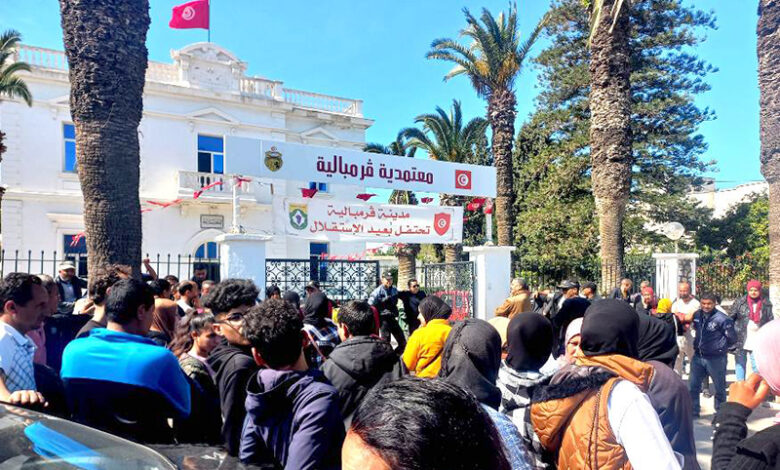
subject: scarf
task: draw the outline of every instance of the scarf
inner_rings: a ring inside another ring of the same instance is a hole
[[[314,326],[317,328],[321,328],[326,323],[325,320],[327,318],[329,309],[327,297],[321,292],[315,292],[308,296],[307,297],[304,306],[304,317],[303,322]]]
[[[495,328],[485,321],[477,319],[467,319],[455,324],[449,334],[444,346],[439,376],[451,383],[458,385],[474,394],[479,402],[497,410],[501,401],[501,393],[496,384],[501,360],[501,339]]]
[[[760,325],[761,313],[763,300],[759,295],[759,299],[753,299],[748,293],[747,297],[747,301],[749,309],[749,319],[755,323]],[[759,280],[752,280],[747,283],[747,287],[748,291],[752,288],[757,288],[760,293],[762,286]]]
[[[758,330],[754,343],[753,355],[755,360],[759,375],[765,380],[775,394],[780,394],[780,321],[772,320]],[[780,413],[775,418],[776,423],[780,423]]]
[[[605,299],[592,304],[585,313],[581,333],[581,348],[585,356],[595,356],[607,354],[619,354],[633,358],[638,358],[638,350],[637,345],[639,333],[639,318],[635,310],[625,302],[615,299]]]
[[[178,309],[178,305],[173,301],[165,299],[156,299],[153,314],[153,318],[151,326],[151,330],[163,333],[167,336],[169,341],[176,337],[175,333],[179,318]]]
[[[507,331],[507,346],[508,354],[506,360],[508,365],[517,371],[538,371],[548,359],[552,351],[553,345],[553,330],[550,321],[542,315],[537,313],[521,313],[510,320]]]

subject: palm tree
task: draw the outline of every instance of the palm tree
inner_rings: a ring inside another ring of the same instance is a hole
[[[27,63],[19,61],[15,61],[9,64],[8,63],[17,50],[18,45],[21,40],[21,34],[14,30],[6,30],[0,36],[0,100],[3,96],[10,98],[21,98],[28,106],[32,106],[32,95],[25,82],[18,75],[19,72],[30,71],[30,67]],[[6,147],[3,145],[4,133],[0,132],[0,162]],[[6,188],[0,187],[0,204]]]
[[[435,39],[426,58],[455,62],[455,67],[443,78],[447,80],[458,75],[466,75],[479,95],[487,99],[487,116],[492,132],[492,152],[497,173],[497,186],[496,211],[498,243],[505,246],[513,244],[513,226],[515,222],[513,214],[514,198],[512,152],[516,111],[516,101],[514,83],[531,48],[541,32],[544,20],[538,24],[525,42],[521,43],[518,27],[517,5],[511,5],[507,14],[502,13],[496,18],[485,8],[481,14],[481,23],[465,8],[467,26],[459,33],[472,41],[468,46],[451,39]]]
[[[398,274],[398,285],[404,287],[406,286],[409,280],[416,277],[416,260],[421,248],[420,244],[397,244],[395,247],[395,253],[399,263]],[[414,147],[408,147],[402,132],[399,132],[395,140],[387,146],[376,143],[369,143],[364,147],[364,151],[374,153],[378,153],[403,157],[414,158],[417,149]],[[413,191],[395,190],[390,194],[389,203],[396,204],[417,205],[417,199]]]
[[[422,125],[422,129],[418,128],[407,128],[401,132],[408,140],[406,145],[426,151],[431,159],[459,163],[465,162],[467,158],[473,154],[475,148],[484,137],[488,122],[483,118],[474,118],[463,126],[461,103],[454,99],[449,114],[440,107],[436,107],[436,112],[432,114],[423,114],[416,117],[415,122]],[[461,249],[461,244],[449,244],[445,246],[445,262],[450,263],[459,260]],[[462,204],[464,198],[445,194],[440,195],[441,205],[454,206]]]
[[[25,82],[18,75],[19,72],[29,72],[30,68],[27,63],[19,61],[8,63],[17,50],[21,37],[20,33],[14,30],[6,30],[0,36],[0,97],[5,96],[11,98],[21,98],[28,106],[32,106],[32,95]]]
[[[769,204],[770,280],[770,294],[772,302],[780,302],[780,38],[777,33],[780,29],[780,0],[759,0],[757,36],[758,73],[760,93],[760,106],[761,170],[769,185]]]
[[[140,166],[138,129],[143,107],[142,99],[148,55],[145,43],[150,21],[148,0],[60,0],[61,16],[65,49],[69,65],[71,115],[76,128],[77,166],[84,202],[84,217],[87,240],[89,273],[94,273],[97,267],[113,263],[134,266],[134,275],[139,276],[142,234],[139,191]]]
[[[631,103],[630,96],[629,2],[622,0],[595,0],[590,6],[592,25],[590,41],[591,54],[590,59],[590,144],[592,172],[592,183],[599,223],[602,285],[605,289],[615,287],[623,275],[624,257],[623,221],[630,191],[632,171]]]

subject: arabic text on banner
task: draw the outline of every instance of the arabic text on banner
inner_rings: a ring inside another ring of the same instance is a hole
[[[452,163],[427,159],[409,158],[363,152],[359,150],[321,147],[290,143],[267,141],[240,137],[226,136],[226,173],[247,175],[298,181],[312,181],[375,188],[383,188],[441,193],[457,195],[496,197],[496,171],[494,167]]]
[[[311,199],[288,198],[276,206],[278,220],[284,220],[285,234],[288,236],[315,240],[408,243],[460,243],[462,239],[463,208],[457,207],[417,206],[355,203],[339,201]]]

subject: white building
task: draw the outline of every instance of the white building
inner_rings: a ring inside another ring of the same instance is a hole
[[[180,205],[143,213],[143,251],[153,257],[217,256],[214,238],[231,226],[231,178],[222,174],[225,163],[224,136],[230,135],[333,146],[361,148],[365,141],[365,130],[374,122],[362,116],[362,101],[285,88],[283,82],[244,74],[248,65],[228,51],[212,43],[197,43],[171,53],[173,64],[150,62],[144,93],[144,114],[139,128],[141,163],[140,198],[149,207],[149,201],[164,202],[182,198]],[[71,248],[72,237],[84,230],[80,186],[75,169],[75,139],[69,108],[69,86],[66,57],[61,51],[22,46],[17,59],[32,65],[32,72],[23,76],[35,99],[32,108],[14,99],[0,103],[0,127],[6,134],[0,181],[5,189],[2,212],[2,245],[7,260],[17,249],[24,258],[31,249],[35,259],[42,253],[73,253],[85,250],[83,241]],[[241,190],[242,225],[250,232],[274,233],[272,197],[301,196],[300,188],[319,186],[320,191],[315,197],[353,199],[363,188],[329,185],[305,181],[264,180],[251,182]],[[277,236],[268,246],[269,258],[305,258],[325,251],[338,255],[364,251],[365,243],[314,243]],[[222,180],[226,183],[193,200],[193,192],[209,183]]]
[[[699,202],[701,206],[713,210],[713,218],[719,218],[724,217],[731,208],[740,203],[748,201],[752,197],[758,194],[768,192],[768,184],[764,181],[760,181],[750,182],[726,189],[716,189],[714,179],[706,182],[699,190],[690,193],[689,197]]]

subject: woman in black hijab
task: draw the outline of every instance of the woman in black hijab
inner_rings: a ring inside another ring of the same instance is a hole
[[[611,354],[618,354],[632,358],[638,358],[638,349],[637,345],[639,333],[639,319],[637,313],[627,303],[612,299],[606,299],[594,303],[586,311],[581,332],[581,342],[580,346],[585,356],[597,356]]]
[[[526,449],[530,453],[529,457],[535,461],[534,468],[547,468],[545,454],[533,429],[526,416],[530,408],[530,400],[535,388],[549,379],[538,371],[549,358],[553,348],[553,328],[550,321],[539,313],[521,313],[511,319],[507,329],[507,358],[500,366],[497,383],[501,393],[501,403],[499,411],[508,416],[520,432]]]
[[[653,360],[665,347],[669,340],[669,333],[674,334],[673,329],[660,320],[639,314],[626,303],[620,300],[607,299],[594,302],[586,312],[583,323],[580,347],[584,355],[590,359],[598,356],[621,355],[633,359],[647,362],[652,368],[651,379],[642,390],[646,393],[659,419],[664,434],[670,443],[673,450],[684,456],[684,470],[698,470],[693,434],[692,416],[690,398],[681,379],[666,365]],[[572,370],[563,369],[553,377],[552,382],[558,387],[564,387],[567,379],[572,381]],[[605,369],[605,366],[590,369],[594,372],[598,371],[622,376],[630,369]],[[664,328],[656,329],[657,324],[649,320],[656,320]],[[570,391],[581,391],[568,385]]]
[[[679,350],[676,340],[676,333],[673,326],[651,315],[638,314],[639,327],[637,347],[638,349],[638,358],[643,361],[657,361],[670,367],[674,366]]]
[[[485,321],[477,319],[468,319],[454,324],[446,341],[442,354],[441,368],[439,374],[443,379],[473,393],[493,421],[503,440],[512,464],[512,469],[522,469],[529,468],[529,460],[521,443],[521,438],[517,428],[509,418],[497,411],[501,400],[501,392],[496,385],[501,359],[501,350],[502,344],[500,336],[495,328]]]
[[[501,393],[496,385],[501,359],[501,340],[497,331],[487,322],[476,319],[468,319],[454,324],[445,344],[442,355],[441,369],[439,375],[448,381],[458,385],[472,392],[481,403],[497,410],[500,404]]]

